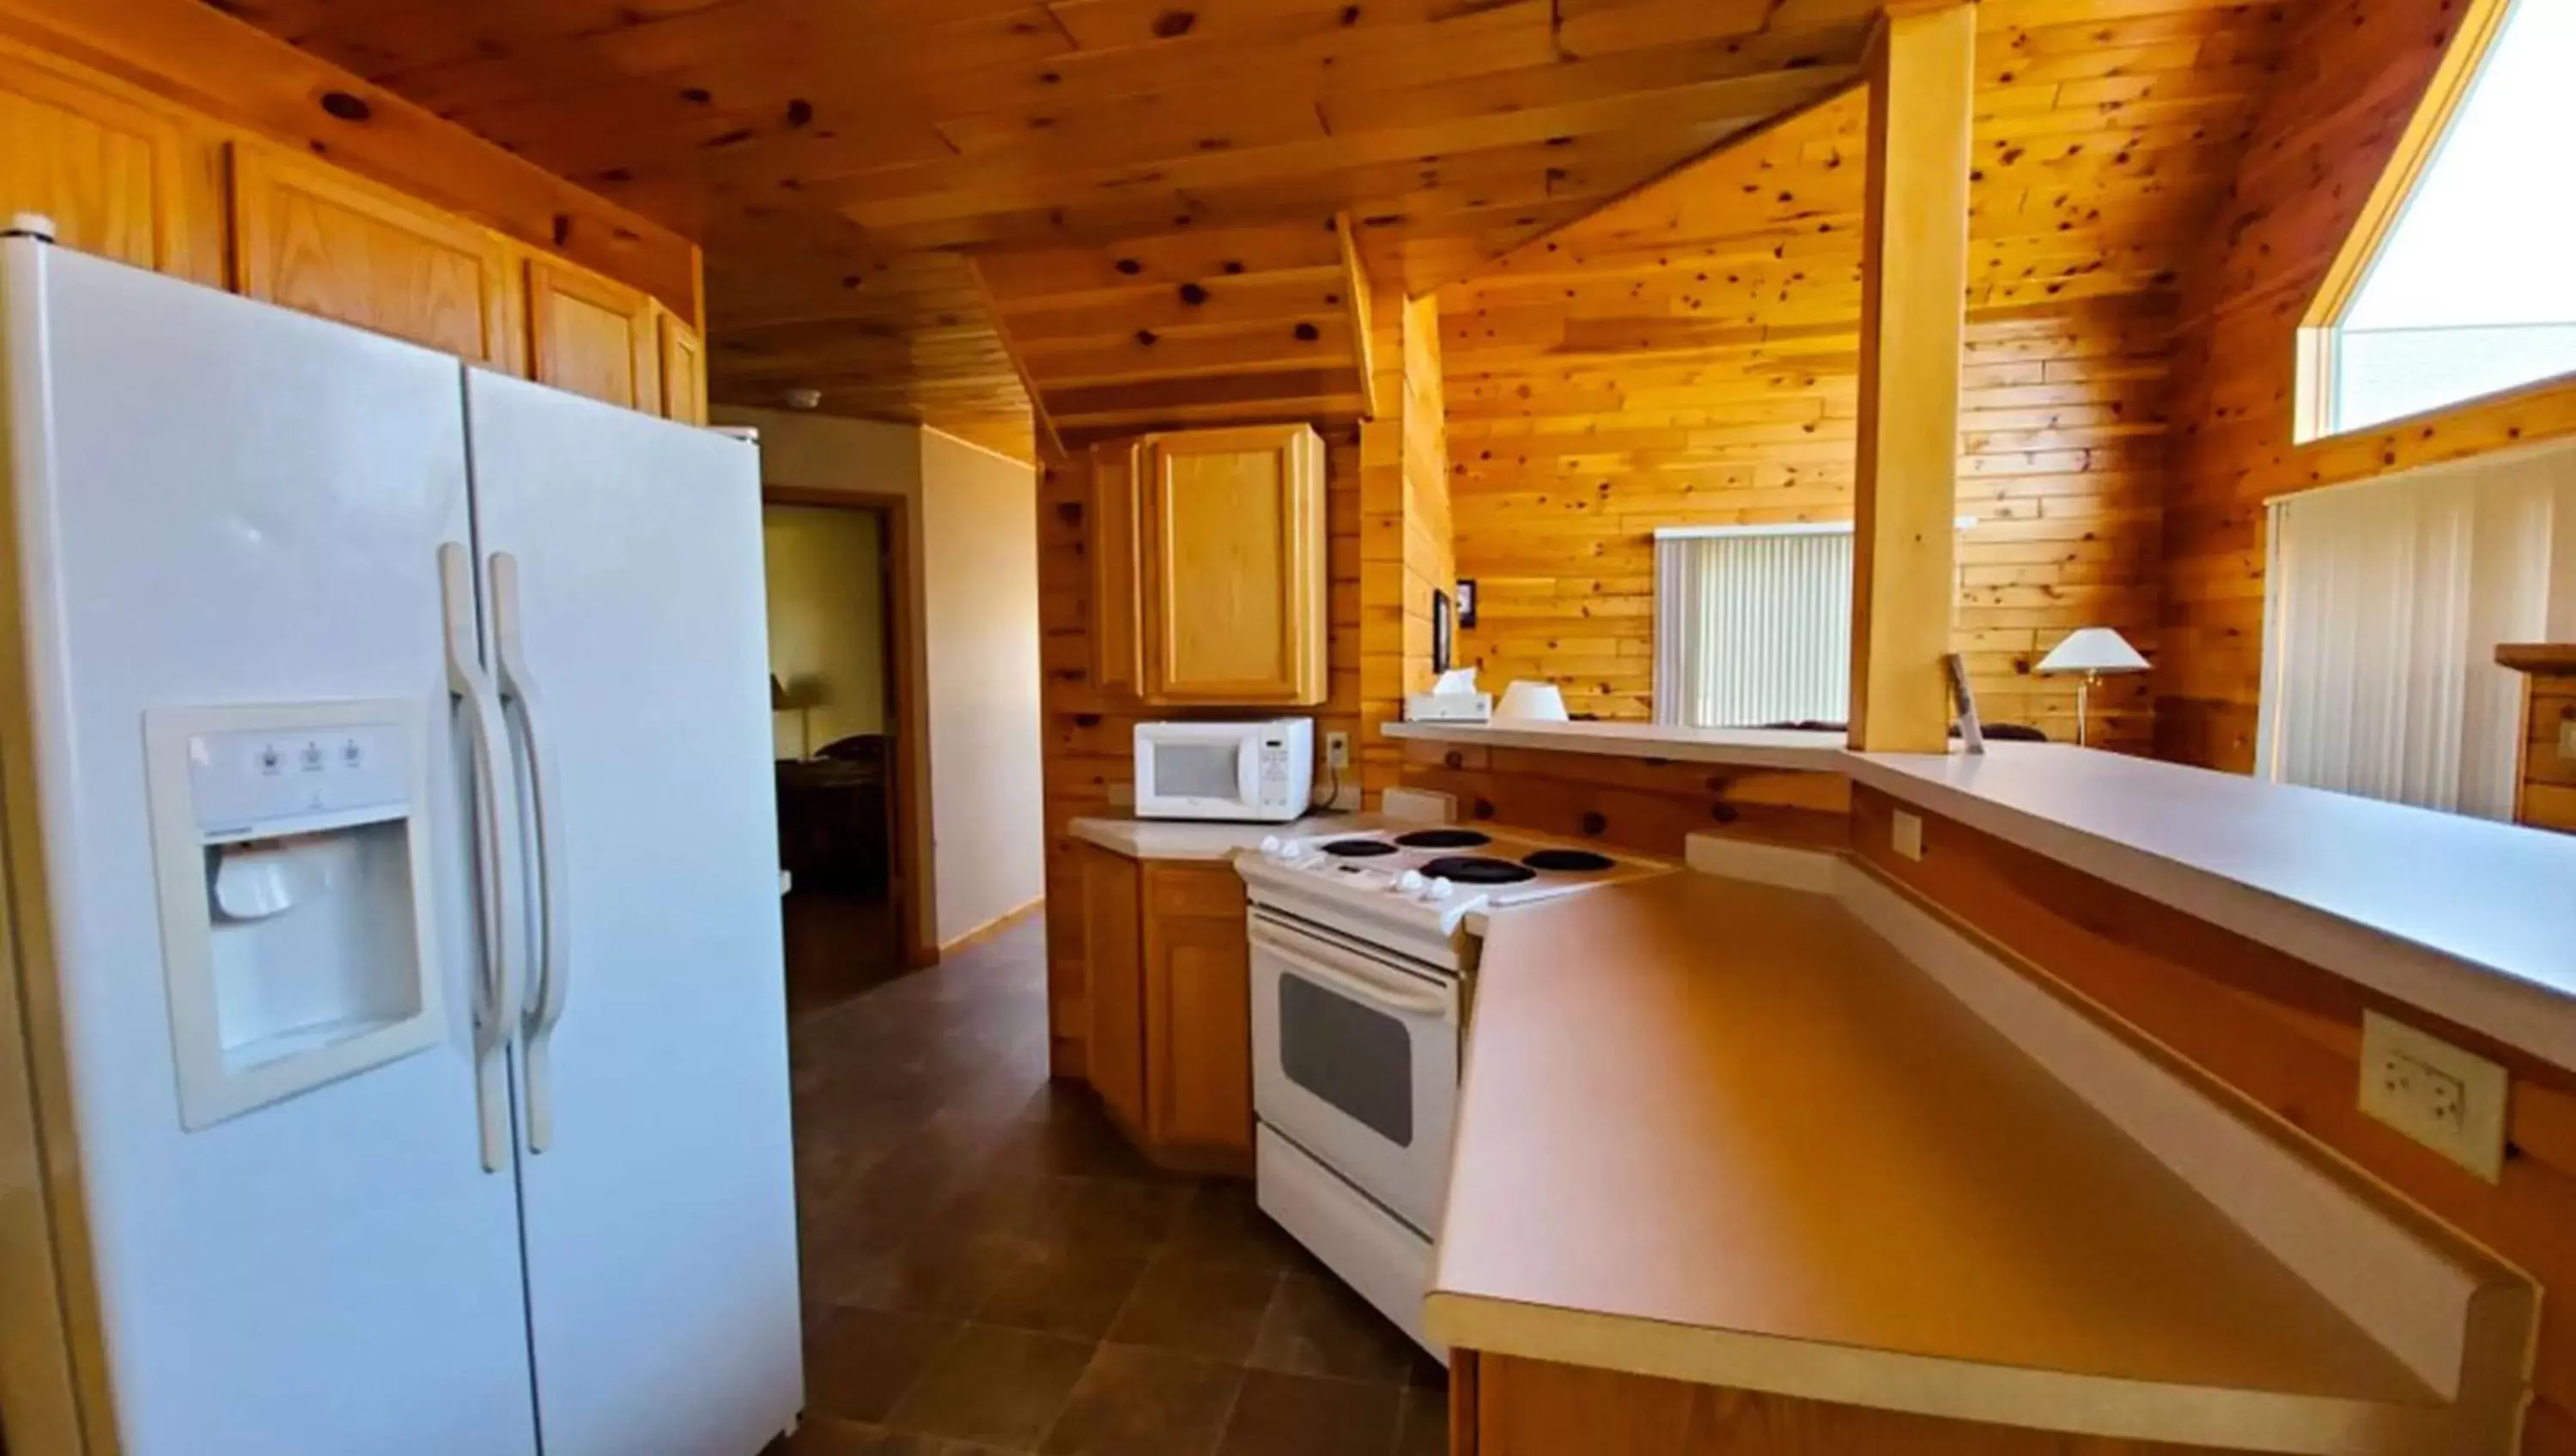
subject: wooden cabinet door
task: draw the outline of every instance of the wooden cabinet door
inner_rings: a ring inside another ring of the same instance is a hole
[[[671,310],[656,303],[653,307],[660,353],[661,412],[667,419],[703,426],[709,421],[703,340],[698,332]]]
[[[1095,444],[1090,451],[1091,484],[1088,511],[1094,685],[1104,696],[1131,697],[1138,692],[1143,675],[1139,590],[1140,479],[1144,453],[1141,441],[1132,438]]]
[[[1093,846],[1082,848],[1082,934],[1089,1022],[1086,1056],[1087,1077],[1112,1114],[1134,1136],[1143,1136],[1147,1126],[1143,994],[1143,903],[1138,863]]]
[[[1229,866],[1148,865],[1148,902],[1157,908],[1146,922],[1145,1027],[1150,1139],[1155,1146],[1249,1156],[1254,1148],[1248,938],[1241,882]],[[1231,914],[1165,914],[1159,907],[1183,898],[1209,906],[1232,902]]]
[[[637,290],[559,260],[531,254],[526,267],[530,337],[530,376],[539,382],[619,406],[656,414],[664,412],[659,376],[662,344],[651,299]]]
[[[1326,599],[1323,447],[1314,430],[1301,424],[1181,432],[1152,436],[1142,515],[1145,702],[1161,705],[1316,705],[1325,700]]]
[[[212,135],[195,130],[181,113],[100,77],[94,82],[72,68],[12,48],[0,49],[0,217],[35,212],[52,218],[60,244],[135,266],[211,283],[221,282],[220,224],[212,214],[211,177],[216,145]]]
[[[519,369],[508,245],[497,234],[296,153],[238,141],[230,149],[236,290],[248,296],[382,332],[509,372]]]

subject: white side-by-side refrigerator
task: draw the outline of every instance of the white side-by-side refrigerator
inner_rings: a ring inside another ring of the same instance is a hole
[[[0,1431],[10,1452],[199,1456],[750,1456],[795,1423],[801,1400],[799,1322],[756,451],[746,443],[461,366],[451,357],[12,235],[0,244],[0,870]]]

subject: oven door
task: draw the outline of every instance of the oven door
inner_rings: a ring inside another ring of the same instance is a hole
[[[1455,980],[1255,909],[1250,918],[1255,1103],[1261,1120],[1429,1238],[1436,1230],[1446,1191],[1458,1076],[1458,986]]]
[[[1135,814],[1145,818],[1260,819],[1259,727],[1235,723],[1139,723],[1134,730]]]

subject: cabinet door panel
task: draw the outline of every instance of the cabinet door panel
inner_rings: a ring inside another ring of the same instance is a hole
[[[1229,916],[1155,916],[1148,921],[1146,1029],[1152,1140],[1156,1145],[1250,1153],[1253,1141],[1247,926],[1240,913]],[[1172,898],[1157,887],[1151,897],[1158,905]],[[1205,872],[1157,869],[1148,874]]]
[[[495,235],[463,219],[433,210],[334,168],[264,146],[236,142],[230,151],[237,290],[248,296],[374,330],[507,371],[517,369],[507,245]]]
[[[701,426],[709,421],[702,338],[697,331],[669,309],[656,305],[653,310],[658,331],[660,358],[661,413],[668,419]]]
[[[648,297],[608,279],[555,260],[532,256],[527,264],[532,376],[539,382],[619,406],[659,414],[664,407],[658,378],[661,344]]]
[[[1086,1062],[1088,1078],[1113,1115],[1135,1134],[1146,1129],[1142,900],[1138,864],[1103,850],[1087,847],[1082,852],[1083,943],[1089,1028]]]
[[[213,141],[191,130],[180,115],[127,95],[103,81],[97,86],[13,52],[0,51],[0,217],[29,211],[53,218],[60,244],[128,264],[211,283],[218,264],[198,242],[202,186],[192,190],[191,179],[206,176]]]
[[[1316,704],[1324,699],[1325,538],[1321,443],[1309,427],[1298,425],[1184,432],[1151,437],[1151,468],[1144,497],[1145,700],[1160,704]]]

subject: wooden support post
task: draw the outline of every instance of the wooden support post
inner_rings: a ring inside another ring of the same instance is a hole
[[[1945,668],[1955,604],[1955,523],[1976,8],[1963,0],[1891,6],[1871,47],[1855,537],[1850,745],[1862,751],[1945,752],[1950,715]]]

